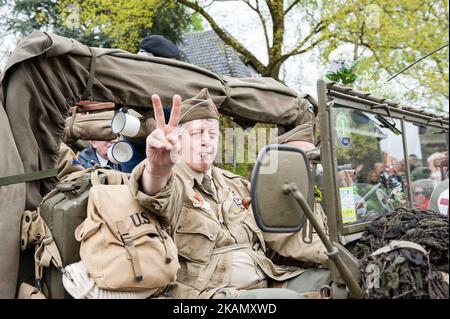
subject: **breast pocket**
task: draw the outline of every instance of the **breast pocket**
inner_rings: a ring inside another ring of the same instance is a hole
[[[199,263],[209,263],[219,232],[219,226],[197,211],[193,208],[183,207],[182,214],[174,236],[179,255],[191,261]]]
[[[264,239],[262,232],[256,223],[253,216],[252,215],[253,213],[251,209],[246,212],[246,213],[245,217],[241,220],[242,225],[253,235],[252,238],[252,242],[254,242],[256,238],[257,239],[261,246],[260,246],[265,252],[266,248],[266,247]]]

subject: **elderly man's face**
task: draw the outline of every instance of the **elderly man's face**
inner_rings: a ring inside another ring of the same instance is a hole
[[[216,156],[218,147],[219,135],[219,125],[217,120],[209,119],[192,120],[184,124],[181,134],[179,135],[181,147],[181,159],[190,167],[196,171],[201,172],[206,172],[211,166]]]
[[[92,146],[96,151],[99,155],[105,159],[108,159],[108,149],[113,145],[115,141],[114,140],[112,141],[92,141],[90,142]]]

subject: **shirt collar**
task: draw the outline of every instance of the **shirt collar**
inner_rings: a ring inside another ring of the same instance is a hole
[[[96,155],[98,159],[100,165],[102,166],[106,166],[108,163],[108,159],[103,158],[97,151],[96,154]]]
[[[197,184],[201,185],[202,183],[204,174],[194,170],[188,166],[185,162],[181,161],[180,160],[180,165],[183,169],[183,171],[187,174],[190,179],[197,182]]]
[[[217,169],[212,165],[207,172],[203,173],[194,170],[189,167],[185,162],[181,161],[180,160],[179,165],[180,165],[187,176],[189,178],[193,181],[197,182],[198,185],[201,185],[205,174],[206,174],[212,179],[216,177],[217,177]]]

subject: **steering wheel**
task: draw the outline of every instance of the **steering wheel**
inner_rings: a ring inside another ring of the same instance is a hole
[[[392,205],[389,201],[389,198],[385,191],[380,188],[379,187],[376,191],[376,195],[379,202],[385,211],[389,211],[393,210],[393,206]]]
[[[361,198],[356,201],[356,209],[361,208],[366,205],[366,203],[370,197],[374,194],[376,194],[377,199],[380,204],[385,211],[389,211],[393,209],[393,207],[389,200],[389,196],[386,193],[382,188],[383,187],[382,183],[379,183],[374,186]]]

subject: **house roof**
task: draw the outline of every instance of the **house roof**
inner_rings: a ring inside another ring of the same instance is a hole
[[[213,30],[189,34],[184,36],[182,42],[177,45],[183,53],[188,62],[209,70],[217,74],[235,77],[250,77],[257,73],[251,66],[247,66],[240,58],[238,53],[231,47],[225,44]]]

